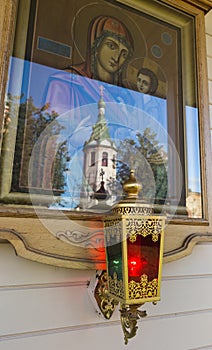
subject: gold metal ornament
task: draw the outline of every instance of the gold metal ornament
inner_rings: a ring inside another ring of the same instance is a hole
[[[142,311],[138,309],[142,305],[133,305],[129,306],[125,305],[121,305],[120,311],[120,315],[121,323],[124,334],[125,345],[126,344],[128,344],[128,340],[134,337],[136,334],[138,328],[137,323],[138,319],[142,317],[142,318],[147,316],[147,315],[146,311]]]
[[[130,176],[123,186],[124,191],[126,195],[121,201],[112,208],[111,213],[105,216],[104,221],[104,231],[106,254],[107,272],[104,271],[98,281],[95,291],[95,296],[101,311],[105,318],[110,319],[116,305],[120,302],[120,317],[126,345],[129,339],[135,336],[138,328],[137,323],[138,319],[147,315],[145,311],[138,309],[146,302],[151,302],[155,305],[160,299],[160,289],[162,266],[163,248],[165,217],[161,215],[155,215],[152,206],[138,199],[138,192],[142,188],[136,181],[132,170]]]
[[[100,275],[98,277],[98,281],[94,291],[94,295],[99,308],[103,316],[108,320],[110,319],[115,309],[116,305],[118,305],[118,302],[109,296],[108,295],[108,285],[107,280],[108,276],[106,271],[102,271]]]

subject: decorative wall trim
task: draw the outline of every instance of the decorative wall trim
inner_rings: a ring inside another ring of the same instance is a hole
[[[70,243],[74,245],[79,245],[84,248],[88,248],[91,247],[96,250],[100,250],[101,251],[104,246],[104,237],[101,231],[99,230],[93,230],[93,232],[84,232],[77,230],[66,230],[62,231],[58,231],[56,234],[56,237],[68,243]]]
[[[35,261],[52,265],[63,267],[77,268],[81,269],[85,268],[90,269],[105,269],[105,259],[97,259],[97,261],[91,258],[84,257],[83,250],[84,250],[82,247],[82,253],[81,257],[76,257],[72,256],[71,244],[63,243],[50,234],[50,238],[54,238],[55,243],[54,243],[56,247],[58,243],[58,253],[54,253],[48,252],[48,239],[45,246],[43,246],[43,250],[33,247],[28,243],[26,238],[24,237],[24,233],[17,232],[16,230],[12,229],[4,228],[6,229],[0,229],[0,239],[4,239],[11,243],[15,250],[18,256],[19,256]],[[60,246],[61,244],[65,245],[68,249],[70,246],[71,255],[59,254],[64,250],[61,250]],[[46,252],[45,247],[47,250]]]
[[[192,234],[187,237],[183,243],[181,247],[178,248],[164,253],[164,262],[167,262],[171,261],[176,260],[192,253],[192,251],[195,245],[200,242],[212,242],[212,233],[204,233],[202,234]]]
[[[48,239],[47,244],[43,246],[43,249],[39,249],[31,246],[27,241],[25,237],[24,233],[20,233],[13,229],[0,229],[0,239],[4,239],[11,243],[15,250],[18,255],[25,258],[44,263],[57,266],[66,267],[86,269],[96,269],[105,270],[105,256],[101,250],[100,254],[98,259],[98,255],[92,258],[92,256],[86,258],[83,254],[85,248],[81,247],[82,255],[75,258],[72,254],[72,244],[62,242],[58,239],[51,235],[54,240],[55,250],[59,253],[53,253],[48,250]],[[188,236],[178,248],[171,250],[165,251],[164,256],[164,261],[165,263],[176,260],[192,253],[192,251],[195,245],[200,242],[212,242],[212,233],[201,233],[203,234],[196,233]],[[67,253],[70,247],[70,255],[60,254],[61,250],[60,244],[64,245],[68,248]],[[86,242],[85,236],[83,236],[83,247],[89,245],[90,238],[88,234],[87,239],[87,245]],[[99,237],[104,236],[102,231],[101,236],[99,231]],[[57,243],[58,245],[58,251],[57,248]]]

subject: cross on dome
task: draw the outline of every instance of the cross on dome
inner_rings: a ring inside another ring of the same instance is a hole
[[[100,89],[100,97],[103,97],[104,88],[101,84]]]

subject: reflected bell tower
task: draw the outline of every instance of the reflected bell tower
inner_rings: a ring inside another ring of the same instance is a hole
[[[98,103],[98,116],[96,124],[93,125],[91,135],[88,141],[85,142],[83,150],[84,154],[84,165],[83,163],[84,179],[80,199],[80,207],[84,209],[92,207],[98,203],[98,199],[106,201],[108,205],[112,205],[115,199],[113,197],[110,189],[107,183],[116,180],[116,159],[117,151],[115,143],[111,138],[105,116],[105,103],[103,99],[103,86],[100,89],[100,99]]]

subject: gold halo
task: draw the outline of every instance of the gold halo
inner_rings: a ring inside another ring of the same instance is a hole
[[[127,14],[127,10],[123,9],[119,11],[117,17],[117,6],[110,4],[102,4],[94,2],[80,7],[76,13],[71,25],[71,32],[73,43],[74,48],[78,53],[83,62],[86,56],[87,42],[87,35],[89,24],[93,18],[97,17],[101,15],[114,17],[124,23],[130,32],[133,38],[134,44],[134,53],[132,57],[145,56],[147,52],[147,48],[146,43],[144,36],[137,23],[133,20],[132,16]],[[79,28],[82,28],[82,22],[84,35],[81,35]],[[136,42],[139,42],[139,46],[136,47]],[[85,2],[82,0],[78,2]]]
[[[124,79],[123,77],[124,85],[127,87],[134,90],[137,90],[136,82],[137,78],[137,75],[140,68],[147,68],[151,70],[157,76],[158,80],[158,87],[155,93],[156,96],[164,98],[167,96],[167,79],[165,73],[162,69],[159,64],[152,60],[147,57],[140,57],[130,61],[126,69]]]

